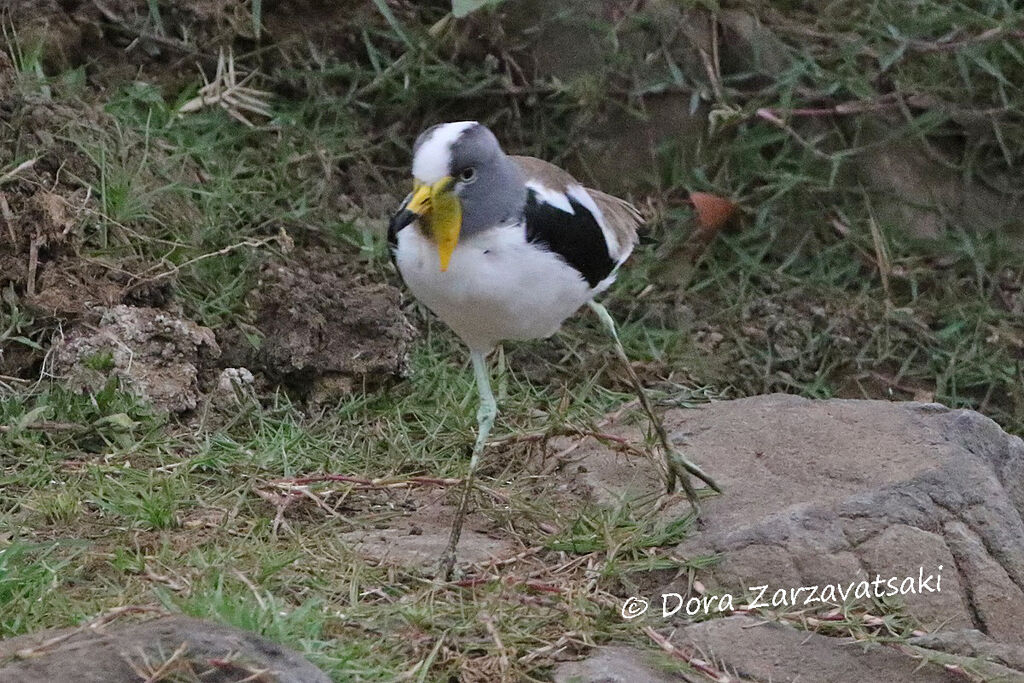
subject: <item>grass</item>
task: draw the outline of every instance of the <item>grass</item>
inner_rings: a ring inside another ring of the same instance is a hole
[[[247,297],[281,229],[302,248],[339,250],[370,279],[395,281],[376,214],[362,204],[369,194],[402,195],[411,142],[425,123],[459,114],[496,124],[512,147],[585,168],[587,152],[577,144],[616,110],[645,111],[644,93],[672,93],[716,124],[693,141],[665,141],[627,183],[652,217],[650,231],[608,298],[628,352],[667,406],[778,391],[814,397],[914,398],[981,410],[1013,433],[1024,434],[1022,287],[1024,276],[1020,220],[981,230],[945,206],[941,236],[922,240],[859,165],[879,150],[906,143],[952,173],[961,186],[1010,197],[1021,162],[1024,59],[1013,41],[986,32],[1019,26],[1020,12],[997,0],[968,4],[880,2],[849,10],[828,8],[809,18],[796,8],[749,4],[769,30],[752,36],[754,57],[737,62],[721,44],[723,62],[709,70],[647,17],[590,22],[600,44],[623,46],[603,53],[589,73],[571,78],[517,75],[516,41],[502,42],[496,13],[474,15],[488,61],[465,50],[440,3],[399,12],[381,1],[378,19],[347,30],[348,53],[281,58],[236,52],[238,68],[262,68],[256,84],[273,92],[272,114],[247,127],[218,107],[180,114],[202,83],[152,73],[101,92],[64,73],[45,73],[45,53],[19,43],[20,29],[4,31],[22,95],[104,112],[94,120],[53,117],[52,144],[15,132],[17,121],[0,123],[18,162],[59,152],[70,161],[60,173],[89,189],[96,201],[75,224],[77,254],[145,278],[172,271],[169,296],[193,320],[219,330],[252,326]],[[75,624],[128,604],[153,605],[250,629],[301,650],[338,680],[389,680],[402,671],[419,680],[545,677],[556,650],[566,656],[611,639],[651,648],[652,643],[618,617],[619,601],[657,572],[693,574],[713,558],[678,559],[670,551],[689,531],[689,520],[655,524],[645,500],[573,509],[520,473],[536,442],[511,443],[486,465],[484,485],[508,501],[498,506],[481,492],[477,508],[533,552],[497,579],[460,587],[432,585],[420,569],[376,566],[353,553],[344,533],[387,526],[419,488],[383,490],[336,482],[316,482],[300,500],[283,496],[278,480],[330,472],[366,478],[460,477],[473,435],[475,396],[465,352],[446,329],[414,310],[425,332],[413,350],[410,381],[315,408],[272,388],[224,407],[210,401],[185,418],[161,417],[115,381],[86,396],[31,377],[0,376],[0,637]],[[509,345],[499,357],[497,440],[544,432],[585,432],[627,400],[596,321],[582,314],[553,342]],[[738,229],[721,233],[693,265],[681,257],[693,222],[685,193],[696,188],[731,196],[741,207]],[[12,281],[0,298],[0,347],[42,354],[52,331]],[[871,605],[829,622],[836,633],[877,640],[906,638],[911,627],[897,605]],[[162,34],[171,30],[171,16],[150,3],[150,22]],[[256,35],[273,19],[255,2],[248,22]],[[629,56],[640,39],[660,46],[646,62]],[[97,373],[109,370],[112,359],[102,353],[86,362]],[[893,115],[880,131],[875,111]],[[773,53],[785,68],[767,68]],[[675,658],[665,664],[693,673]]]

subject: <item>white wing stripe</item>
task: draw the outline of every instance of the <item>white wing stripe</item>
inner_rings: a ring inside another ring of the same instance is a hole
[[[540,200],[569,214],[574,215],[575,213],[568,198],[564,193],[549,189],[538,182],[534,180],[526,181],[526,187],[534,191]]]

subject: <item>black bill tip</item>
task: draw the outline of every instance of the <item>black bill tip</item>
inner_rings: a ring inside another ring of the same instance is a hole
[[[403,208],[393,215],[389,221],[388,230],[388,241],[394,246],[397,241],[397,235],[399,231],[406,227],[420,216],[411,211]]]

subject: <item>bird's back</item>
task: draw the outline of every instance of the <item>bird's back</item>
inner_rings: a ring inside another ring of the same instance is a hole
[[[553,164],[537,158],[525,156],[511,156],[523,171],[528,185],[536,184],[570,199],[575,194],[572,189],[577,188],[587,194],[599,210],[600,216],[594,216],[604,233],[610,257],[615,263],[620,264],[629,256],[637,241],[637,232],[644,221],[637,209],[629,202],[597,190],[585,187],[570,174]]]

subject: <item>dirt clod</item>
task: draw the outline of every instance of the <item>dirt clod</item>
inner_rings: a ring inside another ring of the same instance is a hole
[[[120,305],[101,310],[97,323],[83,322],[77,325],[60,341],[55,344],[54,372],[59,375],[67,375],[72,386],[85,390],[96,391],[113,375],[161,411],[180,412],[194,409],[199,402],[198,369],[204,359],[218,356],[220,352],[211,330],[162,310]]]
[[[352,273],[353,267],[343,255],[306,253],[293,261],[267,263],[262,272],[262,281],[253,295],[253,306],[257,315],[256,325],[265,338],[257,356],[257,365],[272,381],[279,381],[316,401],[347,393],[360,385],[378,386],[395,377],[404,377],[408,370],[408,352],[415,331],[399,307],[401,296],[395,287]]]

